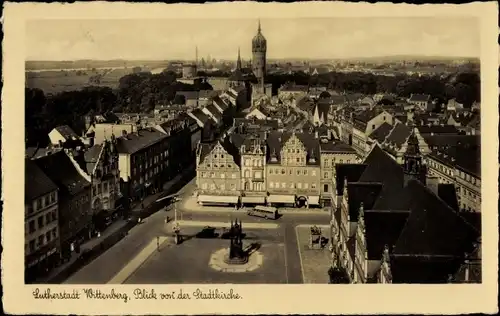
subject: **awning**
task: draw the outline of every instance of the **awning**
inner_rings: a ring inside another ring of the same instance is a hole
[[[242,203],[250,203],[261,204],[265,204],[265,197],[263,196],[246,196],[241,198]]]
[[[201,195],[199,196],[198,197],[198,201],[204,203],[202,202],[215,203],[234,203],[234,204],[238,203],[239,197],[240,196],[213,196],[205,195]]]
[[[293,195],[270,195],[267,199],[268,202],[271,203],[295,203],[295,196]]]
[[[308,204],[311,205],[319,205],[319,196],[308,196]]]

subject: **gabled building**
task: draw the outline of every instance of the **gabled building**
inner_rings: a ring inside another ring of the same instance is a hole
[[[57,127],[56,127],[49,132],[49,137],[50,141],[53,146],[59,146],[59,145],[68,141],[74,140],[78,139],[78,135],[67,125],[62,125]]]
[[[286,205],[294,207],[303,207],[318,206],[320,197],[321,161],[319,142],[313,134],[306,133],[270,132],[266,140],[268,148],[268,153],[266,166],[267,188],[269,195],[267,199],[268,204],[275,205]]]
[[[426,94],[411,94],[407,101],[409,103],[414,105],[419,108],[418,109],[422,111],[426,111],[428,106],[428,104],[431,100],[430,95]]]
[[[58,186],[31,160],[26,158],[25,163],[25,249],[24,253],[25,263],[25,282],[28,283],[36,277],[48,272],[59,264],[61,253],[59,233]]]
[[[33,160],[36,164],[43,172],[59,189],[57,195],[59,205],[58,224],[58,228],[61,248],[61,256],[63,260],[67,260],[72,256],[73,252],[78,250],[80,244],[91,237],[92,227],[91,188],[90,182],[84,177],[72,161],[68,150],[64,150]]]
[[[238,149],[227,137],[223,140],[219,140],[214,144],[200,143],[197,154],[196,169],[197,176],[196,181],[198,192],[198,204],[205,205],[220,204],[237,206],[239,202],[241,187],[241,169],[240,165],[241,159]]]
[[[393,116],[386,111],[375,108],[374,109],[358,112],[348,111],[348,117],[344,116],[341,122],[341,128],[342,140],[354,148],[361,157],[367,154],[371,148],[372,142],[369,137],[377,128],[386,123],[392,126],[394,123]]]
[[[120,180],[118,160],[118,153],[116,150],[116,139],[113,135],[110,140],[106,140],[100,144],[95,145],[83,151],[68,151],[70,158],[75,167],[79,172],[91,185],[91,191],[90,200],[92,219],[92,235],[97,231],[102,231],[111,223],[112,219],[117,217],[118,213],[121,209],[117,203],[121,197],[120,186]]]
[[[233,140],[232,142],[239,150],[241,160],[240,164],[241,170],[241,186],[242,190],[241,197],[241,202],[242,206],[259,204],[264,205],[266,204],[267,191],[266,182],[266,168],[267,148],[265,138],[266,133],[265,133],[246,134],[248,135],[235,134],[231,135]],[[241,140],[236,140],[238,136],[244,138]]]
[[[309,90],[308,86],[297,85],[289,83],[287,83],[278,89],[278,98],[282,100],[288,99],[288,98],[292,97],[296,99],[306,96]]]
[[[333,245],[332,252],[332,266],[346,276],[345,283],[446,283],[450,275],[456,273],[469,255],[474,252],[474,246],[480,235],[476,228],[446,203],[439,194],[439,188],[432,180],[427,187],[426,174],[416,135],[411,133],[403,164],[399,164],[377,145],[373,148],[361,165],[337,165],[336,181],[337,189],[331,224]]]

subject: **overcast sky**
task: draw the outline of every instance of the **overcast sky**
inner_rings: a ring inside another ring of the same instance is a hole
[[[71,20],[29,20],[26,25],[26,60],[127,59],[146,59],[157,60],[180,59],[194,59],[196,46],[198,46],[199,58],[209,55],[214,58],[235,59],[240,46],[243,59],[251,58],[251,40],[257,29],[257,19],[175,19]],[[477,18],[421,18],[417,17],[401,18],[366,18],[333,18],[261,19],[262,30],[268,44],[268,58],[346,58],[400,55],[411,55],[480,57],[479,26]]]

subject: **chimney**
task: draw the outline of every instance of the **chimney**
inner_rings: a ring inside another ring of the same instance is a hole
[[[426,185],[434,194],[438,195],[438,191],[439,179],[437,176],[431,175],[427,175],[426,178]]]

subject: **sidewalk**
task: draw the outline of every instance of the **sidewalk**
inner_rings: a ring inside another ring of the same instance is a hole
[[[131,208],[132,221],[128,221],[123,219],[118,219],[102,232],[100,237],[95,237],[80,245],[81,252],[78,254],[74,253],[69,261],[62,264],[62,265],[51,271],[49,275],[38,279],[34,283],[42,284],[51,283],[60,283],[83,266],[87,264],[122,239],[128,232],[132,228],[138,223],[137,218],[140,217],[142,219],[146,218],[159,210],[154,203],[164,192],[171,193],[176,187],[182,183],[193,169],[192,167],[186,169],[180,174],[171,180],[164,184],[164,191],[146,197],[142,202],[146,208],[142,209],[141,201]]]
[[[183,200],[180,206],[183,210],[194,212],[224,212],[243,213],[247,212],[248,208],[238,209],[236,211],[234,207],[214,206],[205,206],[199,205],[195,196],[191,196]],[[328,209],[319,209],[315,208],[307,209],[302,208],[298,209],[294,208],[278,208],[278,212],[281,214],[324,214],[329,212]]]
[[[108,284],[122,284],[145,262],[157,251],[162,248],[164,248],[164,243],[169,240],[169,237],[165,237],[161,236],[158,241],[155,239],[153,240],[135,257],[108,282]]]

